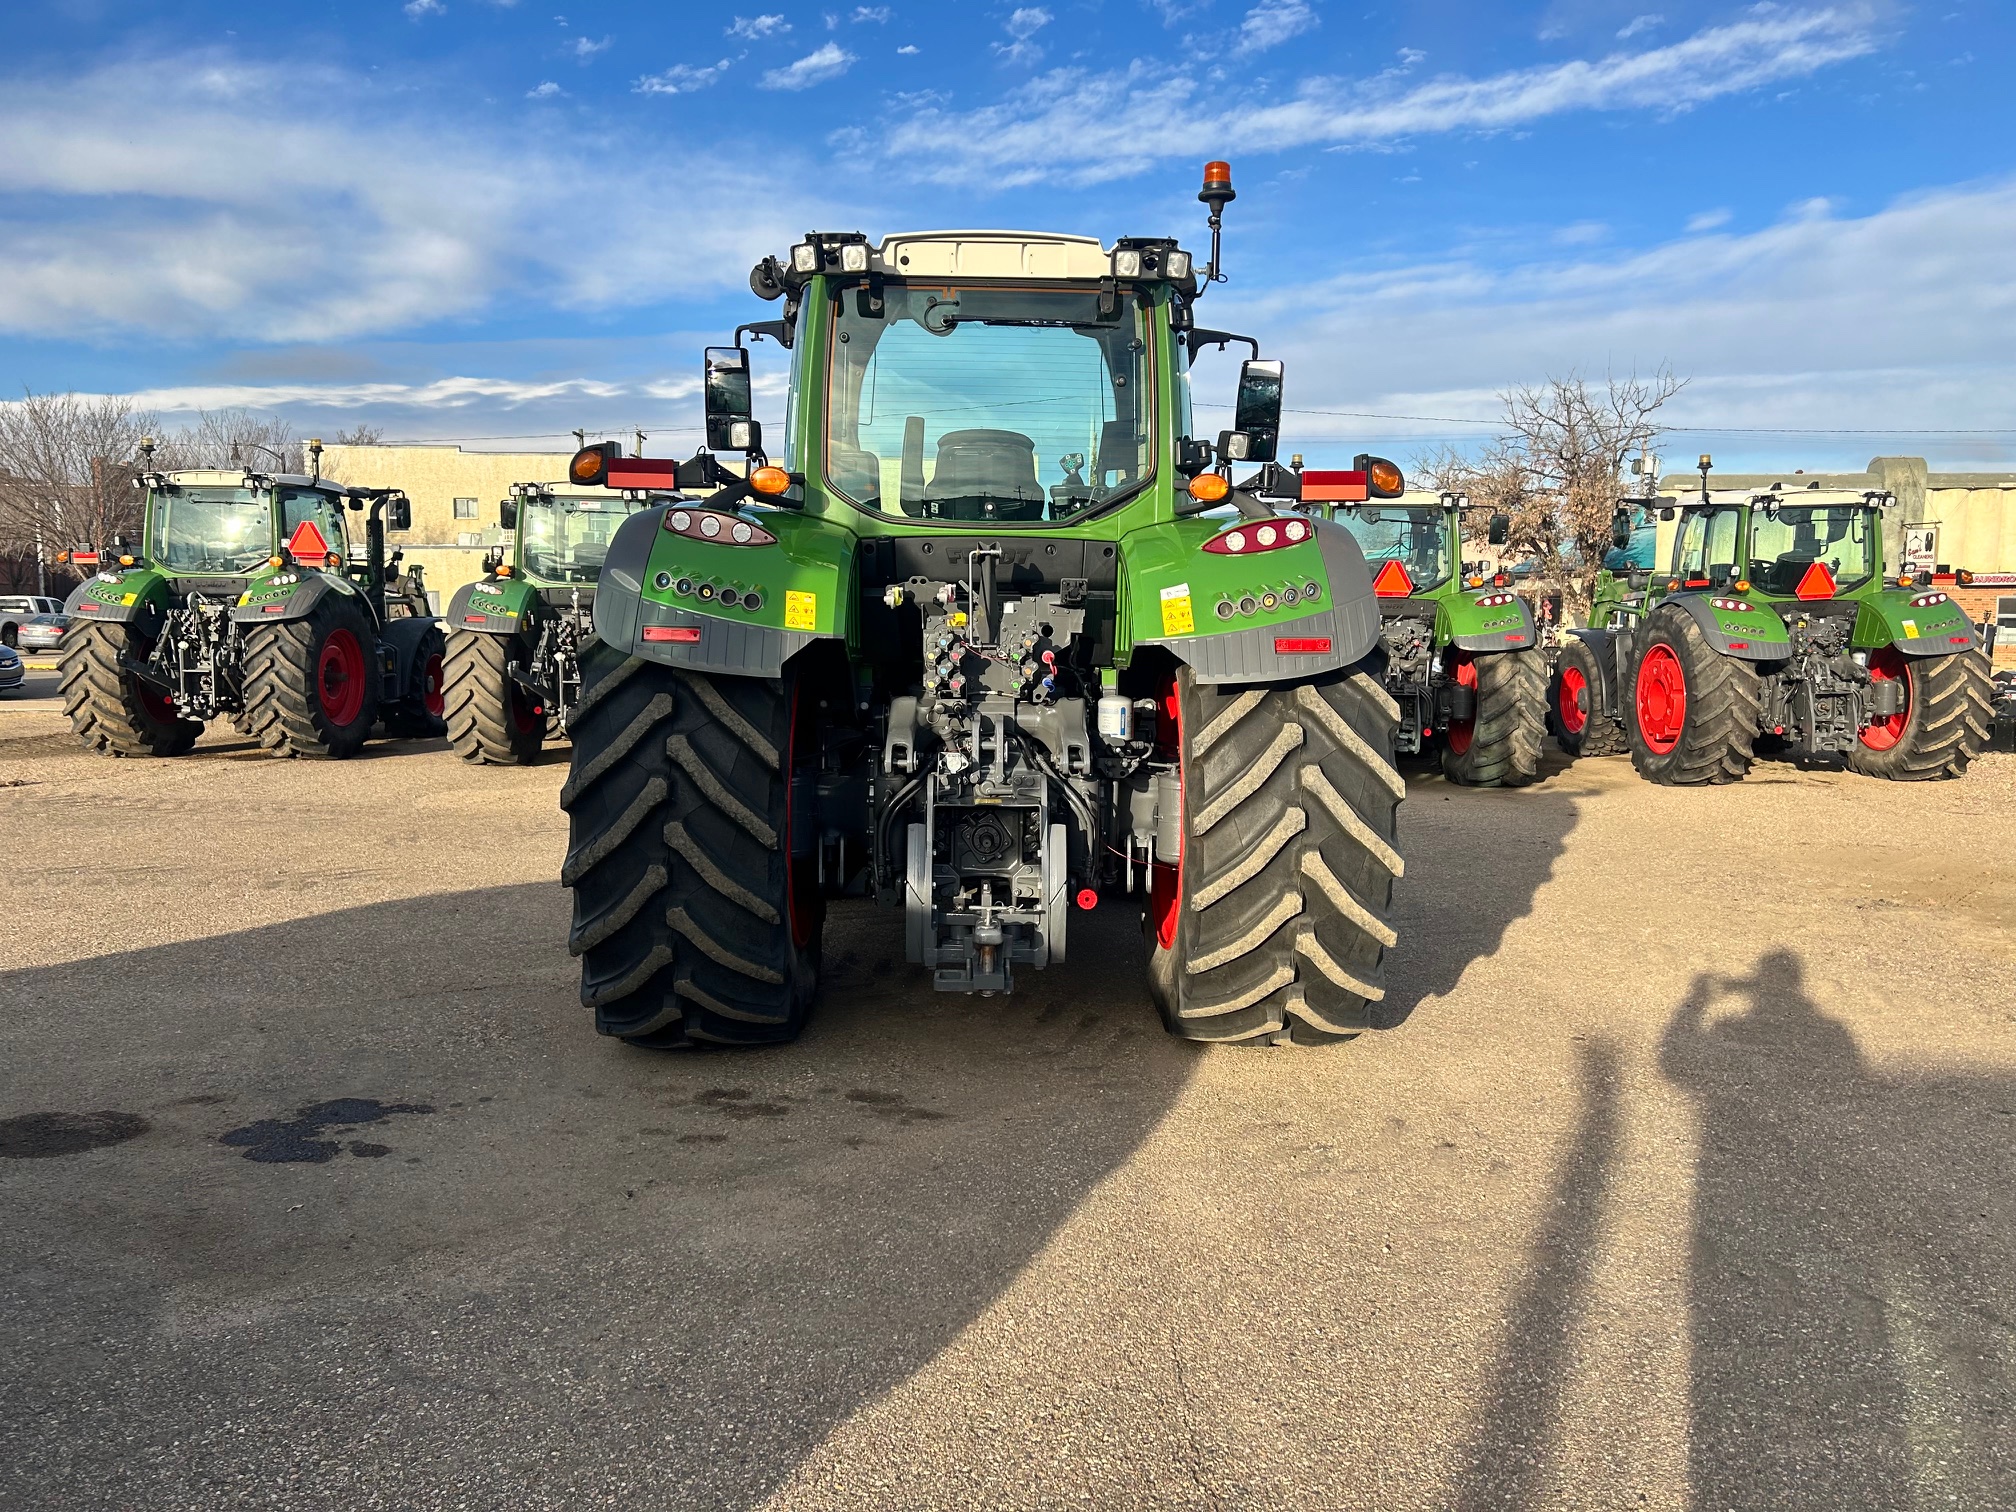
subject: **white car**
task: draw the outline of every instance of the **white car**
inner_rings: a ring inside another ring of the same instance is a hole
[[[0,644],[11,648],[18,645],[20,625],[27,620],[43,614],[60,614],[64,606],[61,600],[44,596],[10,595],[0,597]]]

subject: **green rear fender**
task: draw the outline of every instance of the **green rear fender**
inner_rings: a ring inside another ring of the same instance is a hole
[[[1532,612],[1526,602],[1508,589],[1491,588],[1465,589],[1459,586],[1446,591],[1438,601],[1437,643],[1452,644],[1461,651],[1487,653],[1530,649],[1538,643]],[[1510,595],[1508,603],[1480,604],[1479,600]]]
[[[354,585],[333,573],[300,570],[300,580],[293,584],[273,583],[268,576],[250,584],[230,611],[231,620],[240,623],[284,622],[306,617],[327,597],[344,597],[361,602],[361,595]]]
[[[775,537],[774,543],[742,546],[681,535],[665,527],[665,517],[677,504],[638,511],[617,530],[604,563],[595,601],[596,634],[605,642],[634,656],[708,672],[769,677],[780,675],[784,663],[815,640],[852,639],[857,615],[854,534],[827,521],[783,510],[745,510],[735,515]],[[704,500],[685,507],[706,508]]]
[[[1917,656],[1942,655],[1979,648],[1979,638],[1962,608],[1949,598],[1938,604],[1914,605],[1911,601],[1937,590],[1887,590],[1862,599],[1852,634],[1853,645],[1864,650],[1894,645],[1903,654]]]
[[[1356,539],[1344,527],[1289,515],[1275,520],[1188,519],[1151,525],[1121,536],[1121,656],[1140,646],[1161,646],[1189,665],[1201,683],[1295,681],[1359,661],[1379,643],[1379,615],[1370,572]],[[1261,528],[1281,529],[1291,522],[1313,527],[1310,539],[1300,544],[1224,555],[1202,549],[1211,539],[1236,527],[1256,544]]]
[[[170,577],[148,567],[97,573],[73,590],[64,604],[64,613],[77,621],[130,623],[149,638],[158,633],[171,599]]]
[[[535,620],[539,601],[536,588],[518,578],[499,578],[492,575],[458,588],[449,600],[444,616],[444,628],[510,636],[518,633]]]

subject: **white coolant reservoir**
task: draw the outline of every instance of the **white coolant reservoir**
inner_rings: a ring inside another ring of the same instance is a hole
[[[1132,738],[1133,717],[1132,700],[1116,693],[1106,692],[1097,701],[1097,732],[1102,742],[1115,747],[1122,746]]]

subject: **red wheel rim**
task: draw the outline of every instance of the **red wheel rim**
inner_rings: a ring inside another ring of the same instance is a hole
[[[1450,751],[1456,755],[1463,755],[1471,748],[1474,732],[1474,695],[1472,718],[1461,720],[1451,720],[1445,730],[1445,737]],[[1457,685],[1472,690],[1473,695],[1478,686],[1478,677],[1474,658],[1458,653],[1450,669]]]
[[[438,653],[429,657],[424,666],[422,677],[422,701],[429,716],[440,717],[445,713],[445,697],[443,691],[443,659]]]
[[[358,718],[364,704],[366,662],[361,645],[353,631],[340,627],[331,633],[322,645],[317,661],[316,682],[320,704],[325,715],[335,726],[347,726]]]
[[[1181,914],[1183,852],[1187,845],[1187,826],[1179,825],[1179,853],[1175,864],[1158,861],[1151,866],[1149,907],[1158,947],[1167,950],[1174,947]],[[1176,762],[1179,794],[1183,789],[1181,706],[1177,685],[1173,673],[1160,696],[1156,732],[1158,758]]]
[[[1573,736],[1582,734],[1587,722],[1587,680],[1579,667],[1567,665],[1561,670],[1557,692],[1557,718],[1564,733]]]
[[[819,920],[816,870],[796,855],[796,838],[793,827],[794,774],[799,761],[806,753],[800,751],[799,709],[800,697],[798,681],[792,681],[785,764],[782,776],[786,789],[784,850],[786,870],[786,896],[788,923],[793,946],[801,951],[811,945]]]
[[[1658,642],[1648,649],[1639,667],[1635,702],[1640,733],[1648,747],[1656,754],[1669,754],[1678,745],[1685,723],[1687,695],[1684,671],[1671,647]]]
[[[1896,713],[1879,719],[1859,732],[1861,741],[1866,748],[1876,751],[1885,751],[1893,748],[1902,740],[1911,709],[1911,680],[1908,661],[1894,646],[1882,648],[1871,656],[1869,667],[1873,682],[1902,682],[1904,694],[1903,707]]]

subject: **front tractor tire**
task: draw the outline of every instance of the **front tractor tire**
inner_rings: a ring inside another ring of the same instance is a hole
[[[244,648],[245,728],[274,755],[307,759],[344,759],[356,754],[367,740],[377,719],[379,674],[376,640],[362,611],[350,598],[330,593],[302,618],[248,628]]]
[[[152,645],[126,624],[76,622],[64,637],[59,664],[59,687],[74,733],[95,753],[110,756],[177,756],[191,750],[204,729],[202,723],[182,718],[168,697],[121,666],[122,652],[141,662],[152,653]]]
[[[1166,693],[1160,729],[1179,762],[1183,839],[1179,862],[1154,866],[1148,915],[1151,990],[1171,1033],[1194,1040],[1317,1043],[1346,1038],[1370,1026],[1371,1005],[1384,998],[1383,952],[1396,941],[1389,919],[1392,883],[1403,867],[1394,845],[1397,806],[1406,791],[1392,757],[1400,712],[1374,675],[1362,666],[1313,683],[1243,688],[1202,685],[1183,667]]]
[[[1549,695],[1558,746],[1571,758],[1619,755],[1627,749],[1629,739],[1623,727],[1603,705],[1604,672],[1597,653],[1582,637],[1567,637],[1554,669]]]
[[[1716,651],[1692,616],[1678,611],[1651,615],[1646,624],[1625,704],[1626,724],[1633,763],[1641,775],[1658,784],[1687,786],[1735,782],[1744,778],[1753,759],[1761,704],[1759,677],[1754,665]]]
[[[1475,700],[1473,719],[1451,723],[1444,731],[1441,763],[1444,774],[1450,781],[1469,786],[1526,786],[1538,780],[1541,749],[1544,743],[1547,678],[1543,657],[1537,647],[1523,650],[1475,655],[1456,651],[1452,672],[1459,685],[1473,689]]]
[[[600,1032],[649,1048],[772,1044],[794,1039],[804,1024],[816,985],[824,905],[809,867],[790,858],[791,767],[817,752],[813,710],[800,707],[800,673],[789,667],[781,679],[707,676],[633,658],[596,641],[584,656],[582,696],[570,719],[571,769],[560,800],[570,817],[570,846],[561,878],[575,895],[569,950],[581,959],[581,995]]]
[[[1869,669],[1876,680],[1901,680],[1906,687],[1903,712],[1865,728],[1847,755],[1848,766],[1864,775],[1909,782],[1961,775],[1987,745],[1993,723],[1993,687],[1986,658],[1973,650],[1929,658],[1909,658],[1891,646],[1872,654]]]
[[[529,765],[538,760],[547,734],[548,717],[531,694],[508,672],[509,661],[526,659],[521,638],[458,630],[449,637],[443,677],[447,732],[455,753],[470,764]]]

